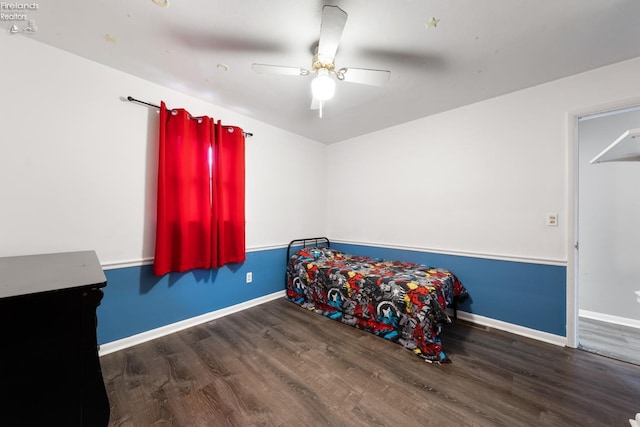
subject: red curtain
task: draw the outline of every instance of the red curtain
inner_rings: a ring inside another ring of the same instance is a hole
[[[215,268],[231,262],[241,262],[245,260],[244,217],[244,132],[232,126],[233,132],[229,132],[226,127],[208,117],[192,117],[183,109],[168,110],[163,101],[160,110],[160,124],[156,240],[154,266],[154,274],[161,275],[174,271],[179,272],[199,268]]]
[[[228,263],[236,263],[244,261],[246,257],[245,250],[245,165],[244,161],[245,139],[243,130],[233,126],[223,126],[219,120],[215,127],[215,135],[213,171],[213,227],[217,232],[217,236],[212,253],[212,266],[221,266]]]

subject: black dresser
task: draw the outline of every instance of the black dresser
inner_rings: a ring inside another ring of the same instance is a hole
[[[106,279],[94,251],[74,252],[0,258],[0,426],[17,427],[72,427],[76,426],[93,427],[108,426],[110,407],[103,380],[97,348],[96,328],[97,324],[96,310],[103,296],[102,289],[106,284]]]

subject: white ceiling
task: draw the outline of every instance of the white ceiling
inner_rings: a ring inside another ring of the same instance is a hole
[[[153,0],[58,0],[37,3],[37,10],[19,11],[3,9],[2,13],[23,13],[37,25],[37,33],[28,35],[21,31],[9,37],[28,37],[221,106],[256,119],[324,143],[335,142],[559,78],[640,56],[640,0],[353,0],[345,1],[263,0],[168,0],[169,7],[157,6]],[[383,88],[338,81],[335,97],[325,104],[322,119],[311,108],[310,77],[255,74],[250,67],[252,62],[310,68],[312,47],[318,40],[323,4],[338,5],[349,14],[336,57],[336,66],[391,70],[391,79]],[[0,23],[8,31],[13,22],[1,19]],[[436,28],[425,24],[433,18],[438,19]],[[13,21],[20,31],[27,21]],[[145,101],[159,103],[159,98]]]

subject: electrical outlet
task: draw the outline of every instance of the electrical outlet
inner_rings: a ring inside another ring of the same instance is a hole
[[[558,214],[556,213],[547,213],[545,217],[546,225],[547,226],[557,226],[558,224]]]
[[[247,272],[246,275],[246,283],[252,283],[252,272]]]

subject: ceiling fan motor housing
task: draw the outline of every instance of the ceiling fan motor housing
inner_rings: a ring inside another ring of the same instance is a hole
[[[322,68],[326,69],[330,72],[334,71],[335,66],[332,58],[324,58],[320,55],[316,53],[313,57],[312,62],[312,71],[316,71]]]

